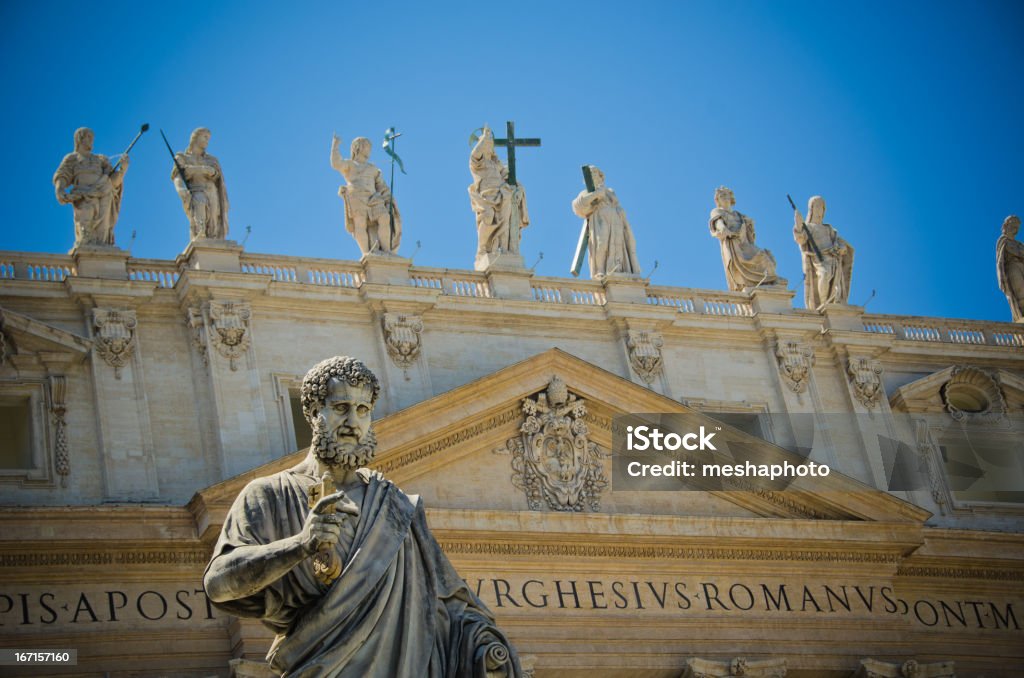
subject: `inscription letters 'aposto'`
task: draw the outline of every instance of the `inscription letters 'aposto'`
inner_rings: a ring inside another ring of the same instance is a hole
[[[258,618],[277,635],[267,656],[270,667],[281,674],[349,678],[522,678],[517,656],[504,635],[495,627],[492,613],[458,575],[428,529],[421,501],[365,467],[377,452],[370,418],[380,390],[378,379],[360,360],[337,356],[319,363],[304,377],[301,394],[302,410],[314,433],[308,457],[295,467],[248,484],[229,511],[203,580],[208,595],[216,607],[236,616]]]

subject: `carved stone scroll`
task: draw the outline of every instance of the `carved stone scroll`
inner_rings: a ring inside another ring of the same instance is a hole
[[[134,352],[136,341],[135,331],[137,323],[136,312],[131,310],[104,308],[93,308],[93,320],[95,340],[95,349],[102,359],[115,369],[115,378],[121,379],[121,369],[131,358]]]
[[[794,341],[783,341],[776,347],[776,355],[780,372],[784,380],[791,390],[799,394],[806,391],[811,369],[814,363],[814,352],[811,346]]]
[[[687,667],[679,678],[729,678],[734,676],[748,678],[785,678],[787,671],[786,659],[749,660],[738,656],[730,661],[716,661],[699,658],[691,658],[687,660]]]
[[[208,307],[208,311],[211,329],[210,336],[211,342],[219,353],[230,361],[230,367],[232,371],[237,371],[237,359],[244,355],[248,349],[251,339],[250,328],[251,306],[245,302],[228,302],[210,301]]]
[[[67,384],[65,375],[55,375],[50,377],[50,411],[53,418],[55,433],[55,464],[56,470],[61,479],[61,486],[67,488],[67,479],[70,473],[70,463],[66,416],[67,409],[66,404]]]
[[[883,392],[881,376],[883,371],[880,361],[862,356],[849,358],[847,370],[855,396],[866,408],[871,409],[878,403]]]
[[[627,335],[627,346],[629,350],[629,358],[631,366],[640,378],[647,384],[651,384],[663,372],[663,359],[661,349],[664,343],[662,335],[658,332],[630,330]]]
[[[392,313],[385,313],[383,317],[383,327],[385,344],[390,357],[395,364],[404,370],[409,368],[416,360],[420,353],[423,325],[421,317],[417,315]]]
[[[583,511],[588,507],[593,511],[600,510],[600,497],[608,483],[601,461],[606,455],[588,438],[589,430],[585,420],[587,411],[584,400],[569,393],[565,382],[556,376],[552,378],[546,390],[533,398],[524,399],[522,405],[524,421],[520,428],[521,436],[508,440],[506,444],[512,456],[512,483],[524,491],[530,508],[541,511],[545,506],[554,511]]]
[[[861,659],[861,664],[854,678],[955,678],[955,667],[953,662],[941,662],[922,664],[913,659],[898,663],[886,662],[869,658]]]

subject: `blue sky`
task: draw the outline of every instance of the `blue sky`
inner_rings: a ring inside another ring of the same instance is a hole
[[[172,259],[187,245],[188,225],[169,179],[170,159],[156,129],[163,128],[178,149],[197,125],[213,129],[210,151],[221,160],[231,201],[231,237],[241,240],[251,225],[247,251],[356,260],[359,248],[343,228],[338,176],[327,163],[331,133],[372,138],[375,162],[386,167],[379,137],[392,124],[404,133],[397,145],[409,174],[399,176],[395,192],[405,220],[402,253],[429,267],[472,268],[477,236],[468,198],[468,135],[486,121],[497,129],[512,119],[519,135],[542,137],[544,146],[517,153],[519,180],[526,187],[532,224],[523,236],[524,259],[542,275],[566,276],[580,226],[569,205],[582,186],[581,163],[598,164],[618,194],[634,228],[641,262],[656,284],[726,289],[719,248],[706,229],[715,186],[734,188],[738,209],[756,219],[759,245],[771,249],[802,306],[801,269],[786,192],[804,209],[811,194],[826,197],[829,220],[857,250],[850,301],[876,312],[1003,320],[1011,317],[995,277],[995,242],[1005,215],[1024,212],[1024,87],[1024,4],[1017,2],[803,2],[371,3],[129,3],[7,2],[0,4],[3,144],[9,160],[0,171],[6,210],[0,249],[65,253],[73,243],[71,209],[55,202],[50,178],[80,125],[95,129],[97,152],[119,153],[144,121],[153,127],[134,150],[116,239],[139,257]]]

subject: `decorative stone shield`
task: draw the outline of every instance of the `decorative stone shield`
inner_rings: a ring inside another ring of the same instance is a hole
[[[882,393],[881,375],[883,371],[881,363],[877,360],[862,356],[860,357],[850,357],[848,364],[848,373],[856,397],[864,406],[870,409],[877,404]]]
[[[404,370],[409,368],[419,356],[421,344],[421,333],[423,329],[422,319],[418,315],[387,313],[383,317],[383,326],[385,343],[389,356],[396,365]]]
[[[233,372],[237,370],[237,359],[245,354],[249,346],[250,341],[249,322],[251,315],[251,309],[248,303],[240,302],[224,302],[210,301],[209,306],[209,319],[214,331],[210,335],[211,342],[219,353],[230,361],[230,367]]]
[[[795,341],[785,341],[779,343],[776,353],[780,373],[791,390],[798,394],[803,393],[807,387],[810,370],[814,363],[814,353],[812,347]]]
[[[586,411],[585,401],[569,393],[565,382],[556,376],[552,378],[547,389],[533,398],[524,399],[522,406],[524,417],[520,437],[511,439],[506,444],[512,456],[512,484],[524,491],[530,509],[542,510],[545,505],[552,510],[567,511],[600,510],[600,497],[608,483],[601,461],[606,455],[588,438],[589,430],[585,421]]]
[[[114,368],[116,379],[121,379],[121,368],[131,359],[135,346],[135,330],[137,323],[135,310],[126,310],[106,308],[93,308],[93,317],[95,350],[106,362]]]

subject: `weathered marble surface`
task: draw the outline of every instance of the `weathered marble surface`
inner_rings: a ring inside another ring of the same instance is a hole
[[[476,270],[485,270],[488,255],[519,254],[522,230],[530,224],[524,189],[521,185],[509,183],[508,169],[495,152],[493,131],[485,125],[482,134],[471,151],[469,164],[473,182],[468,188],[472,208],[476,216],[478,243],[475,266]]]
[[[401,215],[379,168],[369,161],[372,145],[369,139],[360,136],[351,141],[351,158],[344,158],[339,151],[341,138],[334,134],[331,146],[331,166],[345,178],[346,185],[339,187],[338,194],[345,202],[345,229],[353,235],[363,255],[373,253],[396,254],[400,244],[402,231]]]
[[[603,279],[609,275],[615,274],[638,275],[641,271],[637,255],[635,238],[625,213],[614,191],[606,187],[604,173],[596,167],[590,166],[596,191],[583,190],[572,202],[573,212],[586,220],[589,236],[589,265],[592,279]]]
[[[75,235],[75,248],[86,245],[114,246],[114,228],[118,219],[123,190],[123,180],[129,164],[129,157],[125,154],[116,170],[106,156],[92,153],[95,133],[90,129],[83,127],[74,132],[75,151],[65,156],[52,178],[57,201],[62,204],[71,204],[73,208]]]
[[[997,242],[997,278],[1000,290],[1005,294],[1011,310],[1011,314],[1013,322],[1024,322],[1024,244],[1015,239],[1020,227],[1021,219],[1015,215],[1010,215],[1004,221],[1002,228],[1002,233]]]
[[[223,240],[227,238],[229,203],[224,179],[218,159],[207,153],[211,132],[208,128],[200,127],[192,132],[187,150],[174,155],[176,163],[172,170],[171,178],[182,201],[183,208],[189,219],[191,240],[204,239]],[[185,173],[183,178],[178,166]]]
[[[805,278],[805,307],[812,310],[820,310],[825,304],[846,304],[849,296],[854,256],[854,250],[838,233],[832,225],[823,222],[827,205],[821,196],[812,196],[808,203],[808,216],[806,221],[798,210],[794,210],[794,238],[800,247]]]
[[[377,449],[370,418],[380,390],[376,376],[357,359],[338,357],[319,362],[306,376],[302,385],[302,409],[315,434],[307,458],[294,468],[251,482],[238,497],[226,518],[203,581],[208,595],[219,609],[241,617],[256,617],[278,634],[266,658],[273,669],[287,675],[377,678],[521,678],[515,651],[494,624],[493,615],[456,572],[428,529],[422,502],[367,468]]]
[[[770,250],[758,248],[755,243],[755,231],[753,219],[733,209],[736,202],[733,191],[724,185],[715,190],[714,200],[717,206],[710,212],[709,223],[710,234],[720,241],[722,258],[729,289],[733,291],[740,291],[746,288],[761,285],[786,284],[776,273],[776,262]]]

